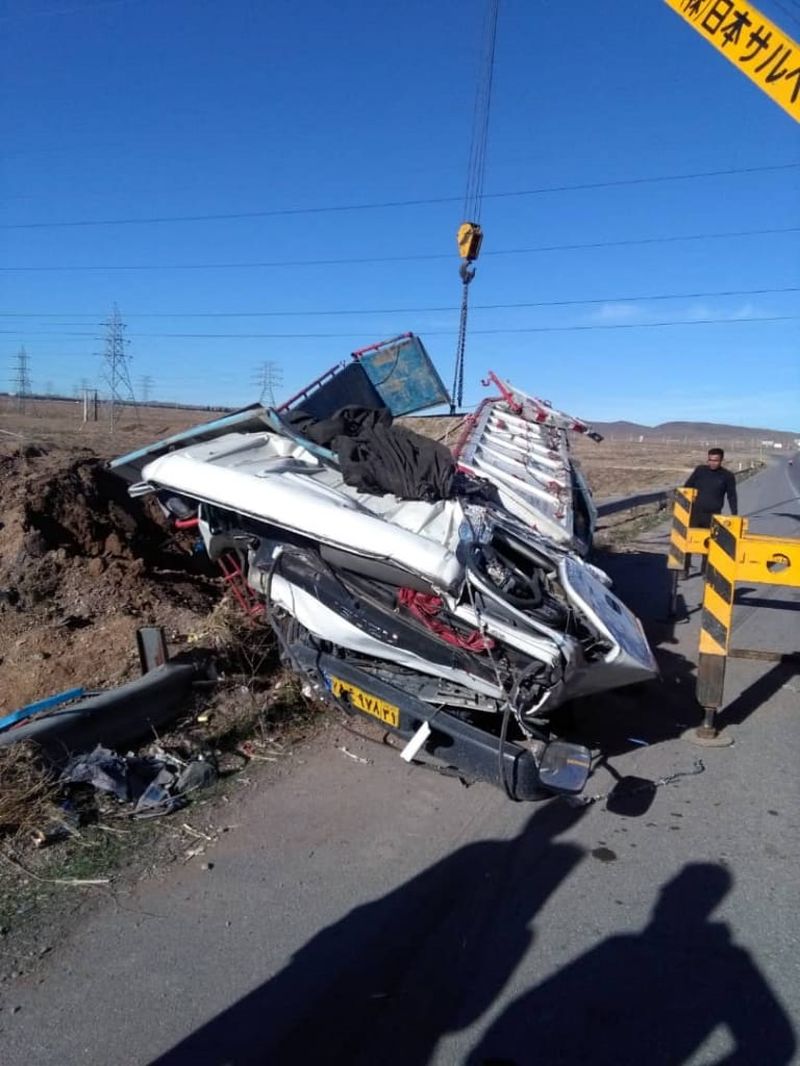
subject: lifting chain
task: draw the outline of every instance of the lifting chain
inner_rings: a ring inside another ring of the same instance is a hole
[[[475,275],[475,269],[468,260],[463,260],[460,267],[460,275],[462,279],[462,296],[455,366],[450,413],[455,414],[457,408],[461,408],[463,401],[463,387],[465,350],[468,312],[468,301],[469,285]]]

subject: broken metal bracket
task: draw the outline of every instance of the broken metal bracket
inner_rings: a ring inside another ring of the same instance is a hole
[[[137,646],[142,674],[146,674],[157,667],[164,665],[169,661],[169,654],[164,628],[159,626],[143,626],[138,628],[136,634]]]

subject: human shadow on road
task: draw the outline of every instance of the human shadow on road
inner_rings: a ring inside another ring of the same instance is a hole
[[[690,864],[662,888],[648,925],[641,933],[613,935],[517,999],[489,1028],[467,1060],[468,1066],[575,1066],[584,1062],[597,1066],[679,1066],[699,1052],[716,1028],[723,1026],[729,1031],[723,1050],[705,1048],[701,1062],[745,1066],[781,1066],[792,1061],[797,1044],[793,1026],[748,952],[734,943],[727,925],[709,919],[733,883],[727,869],[716,864]]]
[[[152,1066],[241,1066],[247,1064],[337,1066],[425,1066],[443,1034],[470,1024],[491,1005],[535,940],[530,923],[585,853],[574,844],[553,842],[582,816],[584,810],[557,799],[537,809],[517,837],[467,844],[382,898],[359,907],[312,938],[279,973],[157,1059]]]

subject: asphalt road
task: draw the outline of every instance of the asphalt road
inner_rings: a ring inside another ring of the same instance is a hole
[[[390,751],[333,728],[305,749],[292,772],[219,812],[218,821],[235,824],[205,856],[142,883],[126,897],[99,908],[31,975],[7,989],[0,1021],[5,1066],[236,1064],[550,1064],[778,1064],[800,1062],[800,934],[797,923],[800,678],[792,666],[737,660],[729,663],[723,724],[736,743],[730,748],[699,749],[681,735],[698,718],[692,695],[701,579],[692,576],[682,587],[689,620],[675,625],[664,623],[666,533],[663,529],[643,536],[636,553],[604,560],[647,621],[664,670],[663,680],[578,707],[572,730],[608,755],[589,783],[589,795],[616,794],[579,808],[560,800],[538,805],[510,804],[499,791],[406,766]],[[736,646],[799,650],[798,589],[745,592],[736,616]],[[754,514],[753,530],[800,535],[800,472],[782,461],[741,486],[741,511]]]

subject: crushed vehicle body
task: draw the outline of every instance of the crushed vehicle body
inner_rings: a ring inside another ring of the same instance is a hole
[[[590,755],[584,747],[552,739],[549,717],[564,701],[643,680],[656,674],[656,664],[638,621],[609,589],[607,576],[569,549],[568,538],[548,538],[507,505],[497,484],[458,465],[443,446],[393,425],[391,404],[371,408],[350,403],[331,411],[341,394],[322,400],[316,388],[283,412],[256,406],[116,460],[112,466],[129,479],[131,495],[155,494],[164,509],[182,525],[195,524],[210,558],[219,562],[246,610],[264,617],[273,626],[285,661],[310,684],[318,699],[373,717],[403,737],[414,738],[407,750],[421,750],[471,776],[500,784],[514,798],[530,800],[553,791],[580,792],[589,771]]]

